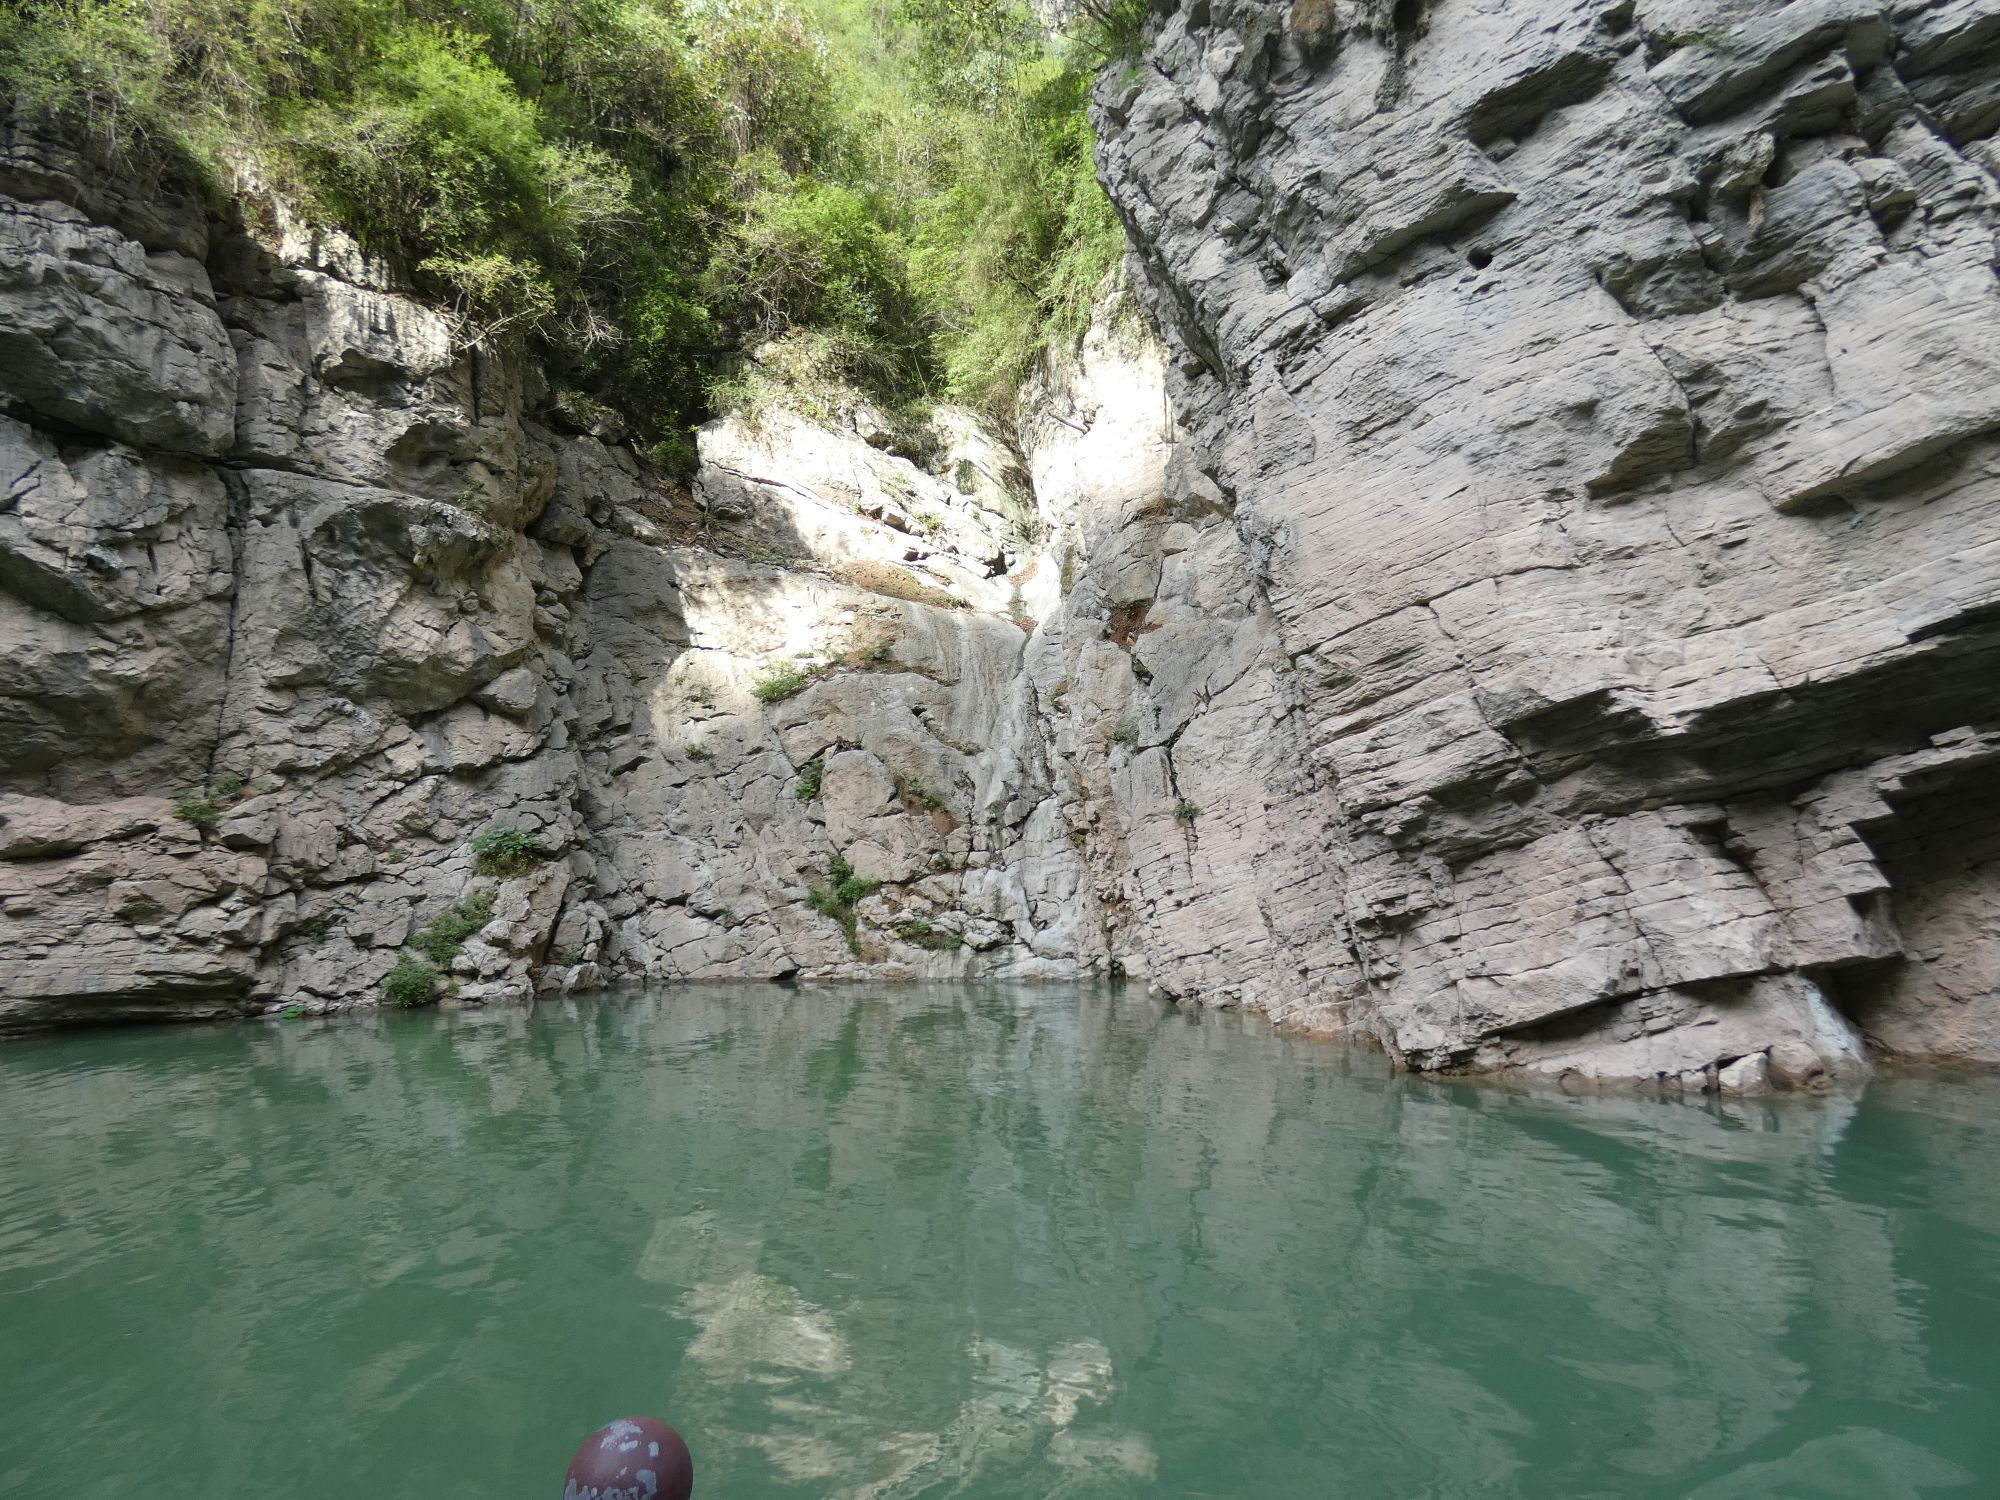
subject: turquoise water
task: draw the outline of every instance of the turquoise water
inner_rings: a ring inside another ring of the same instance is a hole
[[[570,1450],[592,1426],[631,1411],[667,1415],[692,1441],[702,1500],[892,1497],[1854,1497],[2000,1494],[2000,1080],[1888,1078],[1855,1095],[1723,1106],[1555,1097],[1393,1078],[1377,1056],[1274,1035],[1250,1019],[1173,1012],[1135,994],[1064,987],[798,991],[745,985],[501,1012],[66,1035],[0,1049],[0,1495],[554,1500]]]

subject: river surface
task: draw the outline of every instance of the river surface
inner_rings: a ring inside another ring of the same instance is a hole
[[[615,1415],[663,1414],[691,1439],[701,1500],[1122,1496],[1755,1500],[2000,1494],[2000,1080],[1887,1077],[1854,1094],[1726,1105],[1562,1096],[1395,1078],[1378,1055],[1277,1035],[1249,1018],[1173,1011],[1128,990],[960,985],[871,991],[730,985],[516,1010],[64,1035],[0,1046],[0,1495],[185,1500],[555,1500],[574,1444]]]

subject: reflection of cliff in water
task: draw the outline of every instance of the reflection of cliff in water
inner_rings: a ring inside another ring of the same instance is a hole
[[[1254,1021],[1071,987],[818,991],[735,985],[512,1014],[54,1040],[0,1052],[0,1207],[21,1230],[0,1242],[0,1294],[36,1285],[23,1358],[0,1381],[18,1432],[56,1432],[58,1411],[117,1410],[135,1431],[180,1430],[220,1483],[252,1488],[277,1459],[243,1414],[311,1403],[336,1413],[340,1432],[298,1494],[449,1490],[482,1462],[533,1465],[539,1435],[573,1436],[612,1409],[659,1407],[689,1431],[719,1494],[861,1497],[1321,1493],[1334,1472],[1357,1493],[1590,1496],[1915,1495],[1989,1478],[2000,1200],[1988,1169],[2000,1142],[2000,1084],[1885,1077],[1863,1094],[1702,1105],[1439,1085],[1391,1076],[1380,1057],[1273,1035]],[[478,1440],[436,1436],[471,1404]]]

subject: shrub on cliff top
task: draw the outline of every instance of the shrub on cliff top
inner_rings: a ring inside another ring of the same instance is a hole
[[[1139,0],[1087,0],[1069,36],[1052,39],[1025,0],[547,0],[526,6],[422,0],[20,0],[0,6],[0,88],[25,115],[64,122],[148,174],[192,176],[226,198],[241,167],[316,223],[346,228],[456,312],[469,340],[504,330],[539,349],[558,387],[584,389],[621,405],[643,442],[684,470],[689,426],[708,414],[709,384],[736,354],[800,333],[833,341],[848,379],[891,404],[947,393],[1004,407],[1037,352],[1075,334],[1123,239],[1094,175],[1085,97],[1106,38],[1131,38]]]

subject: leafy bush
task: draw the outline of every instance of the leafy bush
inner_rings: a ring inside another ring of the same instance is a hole
[[[244,779],[235,773],[224,773],[202,787],[178,792],[171,798],[174,816],[204,833],[216,827],[225,808],[247,795]]]
[[[922,919],[906,919],[896,922],[892,929],[898,937],[917,946],[938,951],[952,950],[963,946],[964,939],[961,934],[937,927]]]
[[[415,934],[410,941],[438,968],[447,970],[468,939],[493,920],[493,905],[491,896],[483,895],[464,899],[446,908]]]
[[[506,824],[481,831],[472,841],[475,872],[482,875],[506,878],[519,875],[548,857],[548,853],[525,831]]]
[[[810,886],[807,896],[807,905],[839,922],[851,952],[859,953],[855,905],[880,888],[880,882],[857,877],[845,857],[835,855],[829,862],[826,886]]]
[[[408,1009],[428,1003],[433,998],[439,972],[430,964],[410,953],[403,953],[384,981],[383,992],[386,1000],[398,1008]]]
[[[828,671],[825,664],[810,667],[796,662],[781,662],[768,665],[752,684],[752,693],[761,703],[774,704],[795,696]]]
[[[204,790],[191,790],[177,793],[172,800],[173,814],[203,833],[213,829],[219,821],[221,809],[217,801]]]
[[[802,802],[815,801],[820,795],[824,771],[824,761],[816,758],[800,768],[798,784],[795,790],[795,797]]]
[[[1136,46],[1147,8],[1142,0],[1085,0],[1066,36],[1051,38],[1025,0],[554,0],[527,6],[428,0],[37,0],[0,6],[0,89],[28,116],[61,120],[130,168],[206,186],[219,201],[241,165],[317,222],[346,228],[456,314],[464,339],[521,338],[537,347],[556,384],[618,403],[660,463],[685,477],[694,467],[690,429],[711,411],[711,380],[731,357],[804,337],[822,376],[904,402],[950,394],[1005,409],[1034,358],[1080,333],[1093,294],[1122,251],[1122,230],[1095,181],[1085,102],[1098,61]],[[716,394],[730,400],[742,380],[782,396],[811,388],[749,361]]]
[[[735,326],[769,338],[801,326],[856,337],[882,361],[880,384],[892,390],[920,382],[928,339],[902,242],[885,227],[867,196],[838,183],[780,180],[760,190],[749,202],[736,234],[722,246],[709,268],[710,296]]]
[[[1201,811],[1200,807],[1192,801],[1186,798],[1181,798],[1173,809],[1173,815],[1177,821],[1191,824],[1199,815]]]
[[[1123,720],[1117,727],[1112,737],[1114,743],[1130,750],[1138,745],[1139,731],[1137,724],[1130,720]]]

